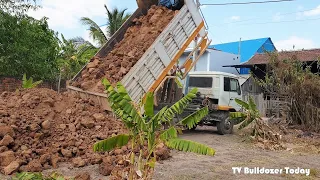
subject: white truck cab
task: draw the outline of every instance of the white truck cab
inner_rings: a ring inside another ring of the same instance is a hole
[[[184,117],[192,113],[204,106],[208,106],[209,112],[207,116],[201,120],[198,125],[216,126],[219,134],[231,134],[233,130],[234,121],[230,120],[229,113],[241,110],[241,107],[236,103],[235,98],[242,99],[242,95],[241,88],[239,82],[238,76],[233,74],[223,72],[211,71],[196,71],[192,72],[189,72],[188,76],[184,84],[184,91],[186,95],[192,88],[197,88],[198,92],[197,96],[193,102],[192,102],[185,111]]]
[[[212,100],[214,104],[217,104],[219,108],[228,109],[231,111],[239,111],[241,107],[235,102],[235,98],[242,99],[242,95],[241,88],[239,83],[238,76],[233,74],[223,72],[213,71],[199,71],[197,72],[189,72],[189,77],[186,81],[185,86],[187,91],[191,90],[191,89],[196,87],[201,94],[206,96]]]

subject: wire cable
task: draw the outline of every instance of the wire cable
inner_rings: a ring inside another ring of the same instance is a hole
[[[218,24],[214,26],[217,26],[229,24],[234,24],[238,23],[245,22],[258,19],[260,19],[263,17],[255,17],[257,18],[253,18],[237,21],[231,22]],[[299,11],[286,13],[282,13],[276,14],[277,16],[281,16],[293,14],[299,13],[306,12],[319,9],[320,8],[314,8],[312,9],[305,10]]]
[[[295,20],[278,21],[274,22],[266,22],[256,23],[252,23],[238,24],[239,25],[248,25],[263,24],[274,24],[278,23],[293,22],[298,22],[309,21],[320,20],[320,18],[312,18],[314,19],[309,19]]]
[[[207,22],[201,9],[202,8],[199,8],[201,15],[203,18],[205,23],[206,29],[209,29],[208,23]]]
[[[287,2],[291,2],[296,0],[270,0],[268,1],[256,1],[246,2],[242,2],[226,3],[211,3],[201,4],[201,6],[207,6],[211,5],[216,6],[233,5],[240,5],[255,4],[259,4],[272,3]]]

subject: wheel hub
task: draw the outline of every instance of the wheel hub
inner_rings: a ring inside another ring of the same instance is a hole
[[[229,119],[226,119],[225,122],[225,129],[229,130],[231,127],[231,123]]]

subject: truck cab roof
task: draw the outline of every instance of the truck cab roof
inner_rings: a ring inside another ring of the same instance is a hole
[[[188,75],[209,75],[207,76],[214,75],[221,75],[231,77],[238,78],[238,76],[234,74],[224,72],[216,71],[193,71],[188,73],[190,74]]]

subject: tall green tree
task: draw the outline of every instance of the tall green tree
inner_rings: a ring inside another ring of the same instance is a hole
[[[10,76],[21,77],[25,72],[28,77],[32,77],[36,79],[48,80],[52,80],[57,76],[58,70],[56,59],[59,53],[59,46],[58,39],[55,32],[48,27],[47,18],[42,18],[41,20],[37,20],[31,17],[25,16],[17,16],[0,10],[0,76]]]
[[[19,16],[21,16],[25,15],[26,12],[31,9],[37,9],[39,6],[36,4],[37,0],[0,0],[0,9],[5,12]]]
[[[76,37],[68,40],[61,34],[61,41],[59,41],[61,50],[59,56],[57,60],[61,73],[62,79],[70,79],[80,71],[81,69],[90,59],[90,58],[99,50],[95,47],[89,42],[80,37]]]
[[[127,9],[120,10],[116,8],[110,11],[105,4],[104,6],[107,12],[107,21],[106,25],[107,25],[105,33],[102,29],[101,29],[99,25],[91,19],[87,17],[82,17],[80,21],[81,21],[83,25],[89,26],[90,35],[93,39],[93,40],[97,42],[100,46],[107,42],[108,40],[121,26],[130,16],[130,14],[126,14],[125,12]]]

